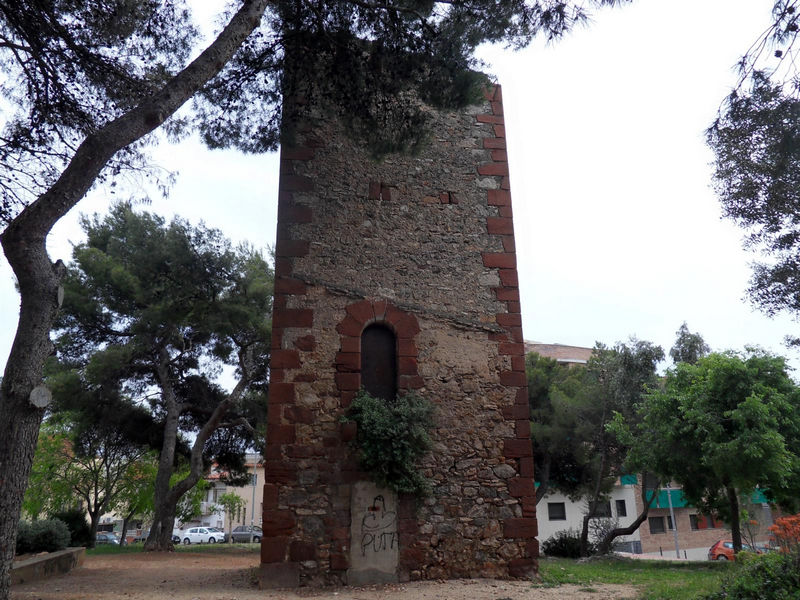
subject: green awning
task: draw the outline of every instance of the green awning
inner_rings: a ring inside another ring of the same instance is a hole
[[[627,474],[629,475],[621,475],[620,480],[622,485],[636,485],[638,480],[636,475]]]
[[[659,489],[659,493],[653,508],[669,508],[669,500],[671,499],[673,508],[682,508],[690,506],[680,489],[672,489],[668,490],[664,489]],[[646,499],[649,501],[653,494],[652,490],[648,490],[646,494]]]

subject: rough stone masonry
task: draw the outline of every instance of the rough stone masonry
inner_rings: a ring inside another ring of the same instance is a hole
[[[509,177],[500,87],[492,87],[481,104],[456,112],[435,112],[432,142],[416,157],[392,155],[377,163],[331,120],[299,128],[293,147],[282,147],[270,388],[264,497],[261,577],[263,586],[319,585],[464,577],[527,577],[535,573],[538,553],[533,466]],[[361,386],[362,332],[375,323],[391,331],[396,347],[396,385],[399,391],[414,390],[437,404],[434,448],[421,467],[434,486],[429,498],[388,497],[391,493],[371,487],[350,445],[355,433],[353,426],[338,421]]]

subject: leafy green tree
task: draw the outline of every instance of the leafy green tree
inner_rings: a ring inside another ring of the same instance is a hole
[[[33,520],[52,514],[60,510],[73,507],[77,501],[69,479],[60,476],[67,468],[70,461],[69,453],[63,449],[71,446],[69,439],[65,434],[55,431],[45,423],[38,437],[36,452],[30,475],[29,482],[23,501],[23,509],[26,516]]]
[[[586,478],[585,469],[587,462],[584,443],[592,436],[592,424],[582,416],[587,412],[582,391],[586,375],[583,367],[572,368],[559,364],[556,360],[531,352],[526,357],[526,370],[531,420],[531,430],[536,478],[539,485],[536,491],[537,503],[554,489],[571,496],[582,491],[581,484]]]
[[[539,461],[541,471],[536,473],[542,488],[557,489],[576,501],[582,499],[588,502],[581,529],[581,553],[585,556],[589,551],[589,528],[591,520],[598,517],[598,509],[606,500],[618,477],[622,474],[629,447],[629,442],[609,428],[616,414],[625,415],[629,420],[637,417],[635,408],[646,388],[656,384],[656,365],[664,358],[663,349],[648,342],[632,339],[627,343],[619,343],[610,348],[598,342],[586,367],[566,369],[533,354],[528,355],[526,364],[528,376],[535,461]],[[619,528],[611,528],[602,542],[608,547],[616,536],[627,534]],[[646,512],[638,517],[633,532],[646,517]]]
[[[649,342],[632,338],[628,343],[617,343],[612,349],[598,343],[586,368],[587,378],[586,417],[593,425],[593,434],[589,440],[589,476],[583,483],[583,497],[588,498],[588,510],[584,515],[581,533],[581,548],[583,557],[588,554],[590,520],[596,517],[598,508],[607,497],[617,478],[622,474],[629,447],[608,428],[616,413],[631,421],[636,418],[636,408],[646,390],[657,384],[656,365],[665,357],[662,348]]]
[[[154,452],[149,452],[138,461],[130,466],[124,476],[119,494],[111,507],[113,511],[123,517],[120,538],[125,541],[130,522],[136,517],[146,520],[152,520],[154,509],[154,495],[155,483],[158,467],[158,455]]]
[[[66,274],[63,312],[59,324],[57,344],[62,360],[75,364],[89,385],[102,389],[122,383],[130,394],[139,394],[159,422],[161,433],[159,465],[155,483],[154,521],[146,547],[164,548],[170,546],[176,508],[182,496],[201,480],[212,458],[230,473],[244,477],[244,453],[257,439],[255,425],[264,412],[263,392],[266,384],[271,326],[272,271],[259,253],[247,247],[233,249],[219,231],[191,226],[177,219],[168,225],[161,218],[133,211],[127,203],[115,206],[109,215],[83,221],[87,242],[74,248],[74,261]],[[191,468],[186,477],[171,485],[182,433],[195,436],[187,459]],[[238,381],[229,393],[211,379],[225,366],[233,367]]]
[[[56,319],[63,266],[49,258],[45,241],[54,224],[74,207],[94,184],[129,167],[142,167],[145,137],[163,125],[169,133],[179,133],[189,123],[197,123],[209,145],[236,145],[250,151],[276,148],[280,137],[283,91],[293,92],[291,76],[301,65],[309,75],[302,80],[320,82],[330,103],[362,132],[385,122],[384,130],[405,132],[392,143],[401,148],[414,138],[423,118],[409,103],[400,111],[396,102],[382,102],[385,98],[406,99],[408,90],[436,105],[458,105],[475,89],[473,52],[481,43],[506,42],[517,47],[526,45],[537,33],[555,39],[586,18],[582,5],[614,5],[627,0],[538,0],[375,3],[351,0],[308,2],[241,0],[233,2],[228,22],[207,49],[192,60],[195,38],[189,11],[182,0],[105,0],[102,5],[61,0],[25,0],[0,4],[0,64],[7,75],[2,87],[4,113],[10,107],[0,145],[0,218],[7,225],[0,238],[6,256],[18,280],[21,298],[20,320],[0,388],[0,464],[5,470],[0,500],[0,600],[7,599],[15,531],[43,410],[29,401],[32,391],[41,384],[44,364],[52,349],[48,333]],[[174,119],[175,112],[200,91],[198,119]],[[403,120],[387,118],[392,114],[406,114]],[[35,398],[47,398],[40,389]]]
[[[751,349],[746,355],[731,352],[713,353],[698,360],[697,364],[680,363],[667,373],[664,387],[649,394],[638,408],[640,422],[634,429],[636,462],[680,483],[687,500],[707,513],[719,513],[731,526],[734,546],[738,552],[742,546],[739,496],[759,487],[772,500],[788,506],[795,502],[800,490],[800,393],[788,374],[785,359]]]
[[[203,502],[207,491],[212,485],[205,479],[201,479],[186,493],[181,498],[177,506],[175,516],[175,520],[181,523],[185,523],[200,516]],[[189,476],[191,467],[187,464],[182,464],[173,475],[170,480],[170,485],[173,486]]]
[[[113,507],[125,486],[125,478],[130,468],[144,456],[146,449],[134,445],[120,436],[98,431],[91,435],[74,433],[74,423],[62,415],[61,419],[53,420],[45,426],[40,436],[31,476],[32,484],[27,491],[24,503],[27,512],[35,517],[45,511],[49,514],[75,506],[82,506],[90,516],[90,539],[94,541],[100,517]]]
[[[57,315],[63,264],[50,261],[45,242],[54,224],[79,202],[98,179],[126,165],[126,155],[143,138],[167,121],[182,105],[219,72],[259,24],[268,0],[242,0],[227,26],[204,52],[187,65],[190,47],[180,45],[190,37],[191,29],[181,1],[139,2],[128,0],[111,0],[100,8],[96,4],[49,0],[41,3],[37,0],[0,4],[0,63],[6,76],[3,83],[4,113],[9,105],[15,112],[7,116],[0,156],[2,221],[7,225],[0,236],[5,255],[17,278],[21,299],[19,322],[0,388],[0,464],[4,473],[0,499],[0,600],[8,600],[15,534],[47,394],[41,388],[34,394],[43,400],[30,403],[31,393],[41,385],[45,361],[53,350],[49,335]]]
[[[245,499],[233,492],[227,492],[219,497],[217,501],[224,515],[227,516],[229,528],[229,534],[232,534],[233,523],[238,520],[239,516],[245,507],[246,503]]]
[[[699,359],[709,353],[710,349],[700,334],[690,332],[686,323],[684,322],[676,333],[676,340],[674,346],[670,349],[669,353],[674,363],[685,362],[691,364],[696,364]]]

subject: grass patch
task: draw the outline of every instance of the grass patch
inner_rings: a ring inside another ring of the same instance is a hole
[[[569,559],[542,558],[539,563],[540,574],[543,587],[553,587],[565,584],[573,584],[588,587],[594,584],[625,584],[637,586],[641,590],[640,597],[644,600],[684,600],[695,599],[698,595],[718,590],[723,577],[738,565],[716,562],[685,562],[634,560],[598,559],[580,563]]]
[[[180,545],[175,545],[175,551],[185,553],[224,554],[233,554],[260,553],[260,543],[249,544],[245,543],[228,544],[202,544]],[[91,549],[87,549],[86,553],[88,556],[103,555],[134,554],[145,551],[142,543],[136,543],[123,546],[108,544],[103,544]]]
[[[143,546],[140,542],[139,544],[134,544],[122,546],[114,544],[103,544],[99,545],[94,548],[87,548],[86,553],[87,556],[107,555],[128,554],[133,554],[141,552],[143,550]]]
[[[218,544],[205,544],[175,545],[175,552],[203,553],[214,554],[225,554],[260,553],[261,543],[234,543]]]

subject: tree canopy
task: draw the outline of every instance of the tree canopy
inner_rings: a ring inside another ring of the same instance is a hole
[[[583,404],[581,391],[585,378],[584,367],[571,368],[560,364],[555,360],[532,352],[526,355],[526,370],[531,423],[531,437],[533,445],[534,469],[539,486],[536,491],[537,503],[552,490],[557,490],[569,495],[578,494],[580,485],[586,478],[587,458],[584,454],[585,442],[590,436],[591,422],[581,416]]]
[[[191,226],[177,218],[167,225],[162,218],[133,211],[129,204],[117,204],[105,218],[83,219],[87,242],[74,247],[74,262],[67,267],[63,312],[57,324],[56,344],[62,359],[72,364],[89,387],[102,390],[119,384],[132,396],[148,407],[161,430],[160,460],[155,495],[155,523],[150,535],[164,535],[160,544],[170,544],[175,509],[182,496],[201,478],[212,459],[234,478],[244,476],[244,453],[259,439],[255,427],[264,420],[271,326],[272,272],[261,254],[246,246],[234,249],[218,230]],[[195,438],[189,453],[190,473],[175,485],[168,484],[176,466],[178,445],[183,433]],[[232,391],[225,391],[216,380],[225,365],[235,369],[236,384]]]
[[[164,124],[170,134],[184,134],[196,127],[210,147],[235,146],[254,153],[276,149],[280,138],[284,96],[302,92],[306,101],[323,98],[363,136],[377,140],[376,129],[393,140],[382,151],[404,148],[419,141],[425,116],[413,102],[397,102],[413,95],[435,106],[458,106],[473,98],[480,80],[473,70],[480,65],[472,55],[479,44],[501,42],[513,47],[525,46],[536,34],[554,40],[588,17],[584,7],[620,4],[629,0],[513,0],[499,3],[494,0],[439,2],[411,0],[387,3],[339,0],[289,1],[242,0],[230,4],[245,11],[246,24],[237,24],[246,40],[225,50],[231,58],[217,57],[208,81],[188,82],[187,97],[200,90],[195,100],[196,119],[169,118],[174,110],[152,105],[154,125]],[[187,0],[105,0],[88,4],[71,0],[30,0],[0,4],[0,65],[9,76],[1,90],[8,100],[5,133],[0,139],[0,219],[8,224],[17,212],[55,182],[88,136],[105,135],[105,127],[158,96],[194,54],[199,37]],[[145,165],[139,133],[110,156],[103,176],[112,176],[129,167],[142,169]]]
[[[770,315],[783,311],[800,316],[800,177],[800,94],[796,59],[798,34],[800,30],[800,3],[796,0],[775,0],[771,24],[740,60],[740,81],[724,102],[717,118],[707,132],[708,142],[714,152],[714,186],[723,208],[723,214],[746,231],[745,245],[764,257],[755,264],[748,294],[756,305]]]
[[[588,506],[582,525],[581,539],[582,555],[588,554],[589,521],[597,516],[597,509],[607,497],[618,477],[622,475],[629,447],[629,442],[608,428],[616,415],[623,415],[633,423],[637,418],[636,408],[647,388],[656,384],[656,366],[664,357],[663,349],[649,342],[632,339],[627,343],[618,343],[611,347],[597,343],[587,366],[569,369],[557,365],[552,360],[529,354],[526,361],[531,407],[531,430],[534,447],[534,456],[540,468],[537,477],[545,491],[536,495],[540,500],[551,488],[560,491],[575,500],[586,499]]]
[[[686,323],[684,322],[676,333],[676,339],[675,343],[669,352],[670,356],[675,363],[685,362],[690,364],[694,364],[702,357],[709,353],[710,349],[700,334],[690,332]]]
[[[785,504],[798,497],[800,482],[800,393],[788,374],[785,359],[752,349],[746,354],[731,352],[713,353],[699,359],[696,364],[680,363],[668,372],[663,389],[652,391],[638,407],[640,423],[634,428],[635,446],[632,462],[637,466],[650,469],[679,483],[687,500],[708,514],[717,513],[730,523],[735,547],[741,549],[739,495],[750,493],[758,486],[771,500]]]

